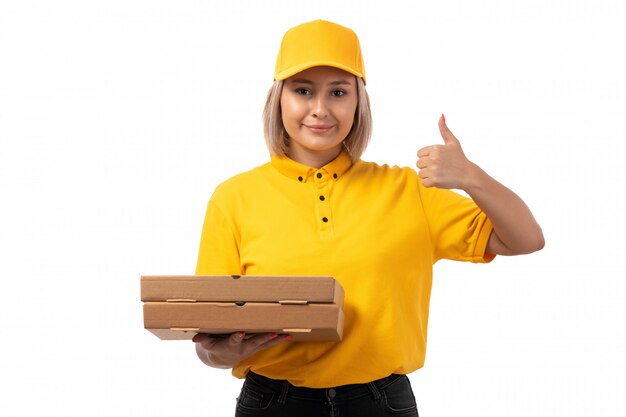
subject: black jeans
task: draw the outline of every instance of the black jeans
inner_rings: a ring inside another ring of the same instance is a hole
[[[395,416],[418,417],[418,413],[416,403],[409,380],[405,375],[398,375],[394,374],[382,379],[365,384],[354,384],[330,388],[316,389],[292,386],[288,381],[270,379],[249,371],[237,402],[236,417],[260,416],[283,417],[362,417]]]

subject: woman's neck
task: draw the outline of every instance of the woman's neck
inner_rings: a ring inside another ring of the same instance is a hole
[[[321,151],[314,151],[303,149],[299,147],[292,147],[289,151],[287,155],[289,158],[301,164],[318,169],[326,165],[335,159],[342,151],[342,146],[341,146],[327,150]]]

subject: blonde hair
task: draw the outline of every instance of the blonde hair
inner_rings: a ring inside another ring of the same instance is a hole
[[[282,122],[280,102],[284,81],[278,80],[273,84],[268,93],[263,113],[264,135],[266,143],[270,153],[280,156],[287,156],[289,148],[289,137]],[[372,133],[372,121],[369,97],[365,89],[365,85],[363,81],[360,77],[355,77],[357,81],[357,93],[358,101],[352,128],[343,142],[350,155],[351,159],[353,163],[360,159],[368,144]]]

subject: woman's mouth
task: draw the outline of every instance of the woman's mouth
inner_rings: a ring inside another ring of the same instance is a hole
[[[325,133],[332,129],[335,126],[331,125],[305,125],[305,127],[306,127],[314,133],[319,133],[317,134]]]

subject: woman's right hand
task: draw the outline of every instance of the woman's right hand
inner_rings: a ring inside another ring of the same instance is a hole
[[[244,332],[237,332],[226,337],[222,336],[217,336],[201,333],[194,336],[192,340],[196,345],[196,351],[200,359],[207,365],[212,367],[226,369],[231,368],[236,364],[257,352],[275,345],[286,340],[290,340],[293,336],[273,333],[267,333],[255,334],[247,338]]]

